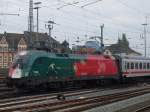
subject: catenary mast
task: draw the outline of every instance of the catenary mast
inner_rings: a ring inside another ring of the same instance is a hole
[[[29,32],[33,32],[34,31],[33,18],[33,0],[30,0],[29,3],[29,13],[28,26],[28,30]]]

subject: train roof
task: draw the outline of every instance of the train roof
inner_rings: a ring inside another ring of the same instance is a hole
[[[123,59],[131,59],[144,60],[150,60],[150,58],[148,57],[140,56],[136,56],[124,55],[119,56]]]

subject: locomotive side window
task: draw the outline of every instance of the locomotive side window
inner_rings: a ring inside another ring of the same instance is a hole
[[[38,64],[43,64],[43,62],[42,58],[38,58],[37,63]]]

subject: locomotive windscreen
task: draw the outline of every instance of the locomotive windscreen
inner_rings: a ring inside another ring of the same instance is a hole
[[[28,56],[26,55],[16,55],[14,58],[12,65],[13,68],[20,67],[18,68],[23,69],[23,64],[24,66],[27,62]]]

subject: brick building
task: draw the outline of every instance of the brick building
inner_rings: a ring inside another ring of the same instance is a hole
[[[12,33],[8,33],[4,32],[4,34],[0,34],[0,68],[8,68],[9,64],[12,62],[13,58],[16,53],[21,51],[33,49],[38,48],[47,48],[52,50],[50,51],[57,51],[61,48],[61,44],[57,41],[54,39],[50,37],[45,33],[38,33],[38,34],[33,32],[33,33],[28,32],[24,32],[24,34]]]

